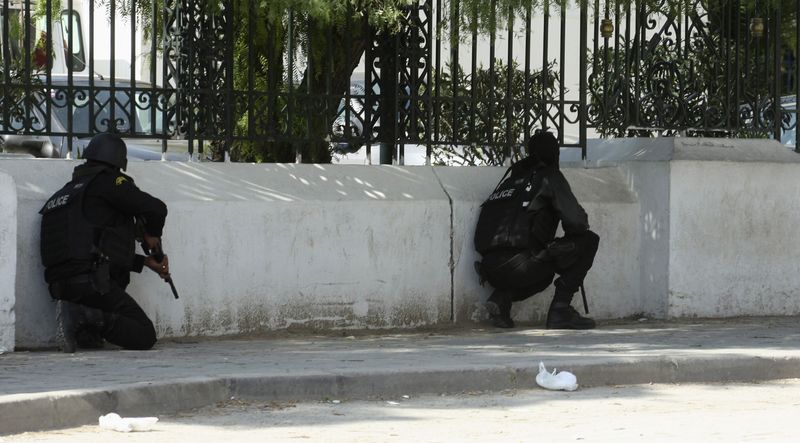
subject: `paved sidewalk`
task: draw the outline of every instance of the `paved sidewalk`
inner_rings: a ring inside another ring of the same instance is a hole
[[[234,397],[246,399],[300,400],[378,398],[409,394],[536,388],[534,379],[540,360],[550,368],[573,371],[581,387],[643,383],[751,381],[784,378],[800,378],[800,324],[795,317],[667,322],[654,321],[602,324],[592,331],[554,331],[520,328],[512,330],[449,328],[424,333],[350,332],[323,336],[283,333],[269,337],[162,341],[151,351],[142,352],[115,350],[83,351],[71,355],[54,352],[19,352],[0,355],[0,435],[19,432],[96,423],[98,415],[114,411],[124,416],[164,414],[203,406]]]

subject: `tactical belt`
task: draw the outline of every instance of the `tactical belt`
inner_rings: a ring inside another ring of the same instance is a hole
[[[52,298],[59,300],[65,300],[64,296],[69,286],[83,284],[93,284],[93,279],[91,274],[80,274],[69,278],[59,280],[50,284],[49,288]]]
[[[65,279],[59,280],[53,283],[53,285],[67,285],[88,283],[92,283],[93,279],[91,272],[85,274],[81,274]]]

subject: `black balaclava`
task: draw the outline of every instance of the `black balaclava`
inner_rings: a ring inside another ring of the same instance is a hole
[[[552,133],[542,131],[535,134],[529,139],[527,147],[528,155],[534,162],[534,164],[540,162],[546,166],[554,164],[558,164],[559,159],[560,147],[557,139]]]

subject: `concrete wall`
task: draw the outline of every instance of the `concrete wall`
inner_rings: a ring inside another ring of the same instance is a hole
[[[636,224],[640,241],[637,253],[640,267],[638,276],[641,298],[640,313],[664,318],[667,314],[667,298],[659,295],[668,294],[669,256],[665,253],[669,248],[670,169],[674,143],[672,137],[659,139],[622,139],[600,140],[589,148],[588,157],[593,166],[616,165],[640,206],[639,220]]]
[[[364,167],[360,166],[151,163],[131,163],[129,171],[141,189],[159,196],[168,204],[170,212],[163,236],[180,299],[174,301],[167,285],[150,272],[134,277],[129,290],[156,323],[159,336],[215,335],[303,326],[322,328],[410,327],[447,322],[451,319],[449,204],[430,167]],[[39,209],[46,198],[66,181],[76,163],[68,161],[9,160],[0,163],[0,171],[13,171],[19,194],[19,249],[23,251],[17,264],[17,347],[51,345],[54,336],[53,307],[43,282],[38,250]]]
[[[324,328],[403,328],[483,320],[481,304],[492,288],[479,286],[472,264],[477,258],[472,241],[479,206],[503,174],[503,168],[476,168],[135,162],[128,171],[142,189],[163,198],[170,210],[163,239],[181,299],[173,301],[168,286],[151,273],[135,276],[129,290],[155,322],[161,337],[216,335],[301,327]],[[800,277],[791,258],[800,248],[800,237],[793,236],[800,185],[800,163],[797,156],[774,142],[688,139],[625,139],[604,147],[591,146],[589,162],[562,167],[601,241],[600,252],[585,282],[592,316],[602,320],[637,315],[665,317],[800,314]],[[54,344],[54,310],[43,281],[38,251],[40,208],[46,198],[67,181],[76,161],[7,159],[0,162],[0,211],[9,221],[0,233],[0,288],[14,288],[0,294],[0,346],[39,347]],[[513,307],[516,321],[542,322],[553,288]]]
[[[17,207],[16,188],[12,177],[0,172],[0,213],[0,218],[3,222],[0,226],[0,352],[6,352],[14,349],[15,337],[15,283],[17,252]]]
[[[168,203],[170,212],[164,234],[164,247],[170,256],[173,278],[182,298],[173,301],[168,286],[151,273],[135,276],[129,290],[155,322],[160,336],[215,335],[280,329],[301,326],[317,328],[403,328],[483,319],[480,304],[489,289],[479,287],[472,266],[476,258],[471,242],[478,206],[502,174],[502,168],[454,168],[365,166],[150,163],[136,162],[128,170],[142,189],[158,196]],[[638,303],[624,303],[637,308],[618,309],[617,297],[633,300],[638,297],[636,224],[638,207],[616,168],[589,170],[574,168],[566,171],[609,250],[596,264],[607,271],[594,273],[588,282],[592,311],[600,318],[612,318],[638,310]],[[18,195],[19,231],[17,247],[20,259],[16,267],[16,346],[38,347],[54,343],[54,309],[44,284],[38,255],[39,209],[48,196],[67,181],[76,162],[60,160],[7,160],[0,163],[0,170],[14,175]],[[541,320],[550,292],[515,307],[518,320]]]
[[[719,317],[800,314],[800,275],[797,271],[796,257],[800,248],[800,237],[796,233],[796,224],[800,217],[800,156],[773,141],[724,139],[664,138],[660,139],[631,139],[606,141],[590,147],[589,158],[593,165],[616,164],[621,167],[642,206],[642,218],[639,226],[642,237],[642,289],[646,295],[645,312],[661,317]]]
[[[723,140],[719,141],[688,141],[678,144],[672,164],[670,193],[673,197],[670,214],[670,282],[668,316],[673,317],[695,316],[718,317],[742,315],[800,315],[800,276],[799,269],[800,238],[797,228],[800,214],[800,156],[786,149],[754,149],[743,141]]]

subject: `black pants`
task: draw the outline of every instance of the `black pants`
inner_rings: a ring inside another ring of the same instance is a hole
[[[579,288],[592,265],[599,245],[599,235],[587,230],[584,234],[568,238],[575,243],[574,260],[565,267],[555,260],[541,260],[534,251],[502,251],[488,254],[483,258],[482,267],[485,278],[496,290],[489,299],[497,303],[504,315],[509,313],[513,302],[524,300],[546,289],[553,281],[555,274],[560,276],[555,282],[556,292],[553,301],[569,303]]]
[[[109,342],[127,349],[138,350],[146,350],[151,348],[157,340],[154,325],[133,298],[125,292],[124,287],[112,279],[108,293],[102,294],[96,290],[95,286],[87,274],[86,278],[74,278],[50,284],[50,292],[54,298],[99,309],[104,313],[104,327],[102,333],[103,338]]]

